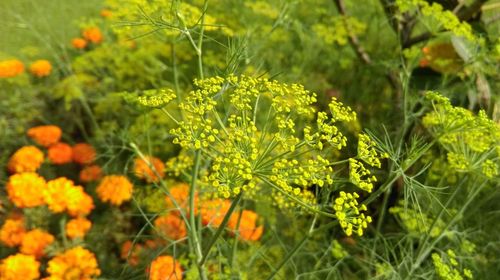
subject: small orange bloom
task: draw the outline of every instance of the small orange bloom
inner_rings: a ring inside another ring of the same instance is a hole
[[[429,61],[427,59],[423,58],[419,61],[419,65],[422,69],[423,68],[429,65]]]
[[[124,176],[118,175],[111,175],[109,176],[105,176],[96,189],[96,192],[101,201],[110,203],[117,206],[121,205],[124,201],[128,201],[132,197],[133,187],[132,183]]]
[[[175,260],[172,256],[159,256],[152,262],[149,268],[149,280],[182,280],[183,276],[182,275],[183,271],[179,262]]]
[[[2,280],[32,280],[39,279],[40,275],[39,271],[40,263],[36,260],[34,256],[29,256],[17,253],[19,254],[9,256],[2,260],[0,264],[0,275]]]
[[[84,49],[87,45],[87,41],[85,39],[81,38],[73,38],[71,42],[72,46],[76,49]]]
[[[15,174],[9,177],[6,188],[9,199],[13,202],[16,207],[23,208],[40,206],[44,204],[43,192],[46,188],[46,183],[44,178],[35,173],[31,172],[27,172],[23,173]]]
[[[89,144],[85,143],[79,143],[73,146],[73,161],[79,164],[88,164],[92,163],[95,159],[96,153],[95,149]]]
[[[101,17],[105,18],[109,18],[112,14],[111,10],[107,9],[102,9],[100,13]]]
[[[89,27],[91,28],[87,28],[82,31],[82,35],[84,39],[91,42],[95,44],[102,42],[103,38],[103,36],[99,28],[97,27]]]
[[[256,241],[260,239],[262,235],[263,231],[263,226],[256,226],[256,221],[257,223],[258,216],[255,212],[248,210],[243,210],[241,213],[241,218],[239,214],[237,214],[232,216],[228,224],[228,227],[235,231],[238,230],[239,232],[239,238],[243,240],[250,241]],[[239,219],[239,227],[237,230],[238,220]]]
[[[209,200],[201,203],[200,212],[201,217],[203,225],[210,225],[215,227],[219,227],[222,223],[223,219],[230,207],[231,203],[228,199],[215,199],[213,200]]]
[[[0,78],[7,78],[14,77],[23,73],[24,71],[24,64],[20,61],[16,59],[11,59],[13,60],[8,60],[0,61]]]
[[[37,147],[33,146],[24,146],[15,152],[11,157],[7,165],[9,172],[14,173],[30,172],[34,172],[39,169],[44,160],[44,156],[43,152],[38,149]]]
[[[52,70],[52,66],[48,60],[37,60],[30,65],[30,71],[34,76],[39,77],[44,77],[50,75],[50,74]]]
[[[150,183],[153,182],[157,182],[164,177],[165,171],[165,166],[163,162],[159,159],[155,157],[145,157],[146,161],[140,158],[135,158],[134,172],[137,177],[145,180]],[[149,167],[152,165],[153,169]]]
[[[170,240],[179,240],[187,236],[186,226],[181,218],[174,214],[168,214],[163,216],[158,217],[154,222],[155,227],[158,229],[159,233],[163,235]]]
[[[27,255],[32,255],[38,259],[44,255],[44,251],[47,246],[54,242],[55,238],[49,233],[43,230],[39,229],[35,229],[25,233],[23,237],[20,249],[20,252]]]
[[[78,246],[64,252],[64,253],[58,255],[49,261],[47,267],[47,271],[50,275],[47,279],[51,280],[70,279],[85,280],[96,279],[101,273],[101,272],[98,266],[97,260],[94,254],[88,250],[80,246]]]
[[[127,260],[127,261],[131,266],[135,266],[139,264],[139,256],[142,249],[143,249],[143,245],[139,244],[133,244],[133,242],[129,240],[122,245],[120,257],[121,256],[122,259]]]
[[[79,218],[72,219],[67,223],[65,228],[67,236],[72,239],[77,238],[83,238],[88,231],[90,230],[92,223],[88,219],[81,217],[77,217]]]
[[[72,147],[69,145],[65,143],[56,143],[58,144],[51,145],[48,150],[48,159],[49,159],[51,163],[59,165],[70,163],[72,160]]]
[[[38,126],[28,129],[27,134],[32,139],[38,144],[45,147],[48,147],[59,142],[62,134],[62,130],[58,126],[52,125],[44,125],[42,126]]]
[[[189,185],[185,183],[180,183],[175,185],[169,189],[170,195],[165,197],[166,205],[167,209],[171,210],[174,209],[178,210],[173,202],[170,197],[171,195],[179,207],[189,213]],[[199,195],[195,194],[195,207],[198,203],[198,196]],[[198,210],[195,208],[195,215],[198,215]],[[179,211],[174,211],[174,213],[179,213]]]
[[[5,221],[0,230],[0,241],[5,245],[9,247],[13,247],[21,244],[23,237],[25,233],[24,219],[20,218],[10,218]]]
[[[424,54],[429,54],[430,52],[430,51],[429,47],[424,47],[423,46],[422,51]]]
[[[102,176],[102,169],[97,165],[92,165],[84,167],[81,171],[80,170],[79,177],[81,182],[86,183],[87,183],[99,180]]]

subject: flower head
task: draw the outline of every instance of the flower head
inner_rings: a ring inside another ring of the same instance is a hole
[[[76,49],[84,49],[87,45],[87,41],[85,39],[81,38],[73,38],[71,42],[72,46]]]
[[[103,39],[103,36],[99,28],[97,27],[90,27],[88,28],[87,28],[82,31],[82,35],[84,39],[95,44],[101,43]]]
[[[335,199],[334,206],[335,214],[342,228],[345,232],[347,236],[351,236],[353,232],[357,233],[359,236],[363,236],[363,229],[367,228],[368,224],[372,222],[372,218],[370,216],[366,216],[360,212],[368,210],[365,205],[359,205],[357,199],[360,196],[356,193],[346,193],[341,190],[340,196]]]
[[[37,77],[44,77],[50,75],[52,68],[52,67],[51,63],[47,60],[37,60],[31,64],[29,69],[32,74]]]
[[[47,271],[50,275],[47,279],[51,280],[66,279],[71,279],[88,280],[93,279],[101,274],[101,272],[98,266],[96,258],[94,254],[80,246],[68,250],[63,253],[58,255],[49,261],[48,264]]]
[[[23,237],[25,233],[24,219],[20,218],[10,218],[6,219],[4,223],[0,229],[0,242],[9,247],[13,247],[21,244]]]
[[[39,271],[40,263],[36,260],[34,256],[22,255],[24,254],[18,254],[10,256],[2,260],[0,266],[0,275],[2,280],[32,280],[39,279],[40,275]]]
[[[79,143],[73,146],[73,161],[79,164],[88,164],[92,163],[95,159],[96,153],[95,149],[89,144],[85,143]]]
[[[124,176],[118,175],[111,175],[109,176],[105,176],[97,187],[96,192],[101,201],[110,203],[117,206],[121,205],[124,201],[128,201],[132,196],[133,186],[131,182]]]
[[[24,146],[18,150],[13,154],[9,160],[7,167],[9,172],[13,173],[30,172],[34,172],[39,169],[44,160],[44,155],[42,151],[40,151],[37,147],[33,146]]]
[[[28,129],[27,134],[32,139],[38,144],[45,147],[49,147],[51,145],[58,143],[60,139],[62,134],[62,130],[58,126],[52,125],[44,125],[42,126],[38,126]]]
[[[170,240],[179,240],[187,236],[186,227],[182,219],[173,213],[169,213],[169,214],[158,217],[154,222],[155,227],[158,229],[159,233],[165,237]]]
[[[13,60],[8,60],[0,61],[0,78],[7,78],[14,77],[23,73],[24,71],[24,64],[20,61],[16,59],[11,59]]]
[[[135,266],[139,264],[139,255],[143,247],[141,244],[134,244],[132,241],[128,240],[122,245],[120,257],[128,262],[131,266]]]
[[[66,235],[70,238],[72,239],[77,238],[83,238],[85,235],[90,229],[92,225],[91,221],[87,219],[82,217],[77,217],[79,218],[72,219],[67,223],[65,227]]]
[[[86,166],[81,170],[79,174],[79,178],[81,182],[86,183],[95,181],[99,180],[102,176],[102,170],[100,166],[96,165],[89,165],[91,166]]]
[[[72,181],[63,177],[62,177],[52,180],[47,183],[47,188],[43,194],[48,207],[52,212],[57,213],[67,211],[70,215],[75,217],[88,215],[94,207],[92,198],[87,194],[86,194],[81,186],[75,186]]]
[[[211,225],[217,227],[221,225],[225,215],[229,209],[231,204],[230,200],[224,199],[213,199],[215,200],[202,201],[200,208],[200,213],[203,225]]]
[[[53,145],[51,145],[48,149],[48,159],[49,159],[51,163],[59,165],[70,163],[72,160],[72,147],[69,145],[65,143],[57,143]]]
[[[6,188],[8,197],[16,206],[20,208],[33,207],[39,206],[44,204],[44,200],[43,193],[46,187],[46,183],[44,178],[35,173],[29,172],[24,173],[16,174],[9,177]]]
[[[262,235],[263,231],[263,226],[256,226],[257,222],[258,216],[254,211],[246,210],[241,211],[241,216],[237,214],[232,216],[228,224],[229,228],[233,229],[234,231],[238,231],[239,236],[242,240],[251,241],[256,241],[260,239]]]
[[[108,18],[111,17],[112,13],[111,10],[107,9],[102,9],[100,12],[100,16],[104,18]]]
[[[149,280],[182,280],[183,276],[182,275],[183,271],[179,262],[175,260],[172,256],[159,256],[152,262],[149,271]]]
[[[44,251],[47,246],[51,244],[55,240],[54,236],[47,232],[43,230],[39,229],[35,229],[25,233],[23,237],[20,249],[20,252],[27,255],[32,255],[38,259],[44,255]]]
[[[134,162],[135,162],[134,169],[134,173],[137,177],[145,180],[148,182],[157,182],[164,177],[165,171],[165,165],[159,158],[147,156],[144,160],[140,158],[136,158]]]
[[[173,197],[173,199],[180,208],[187,212],[188,212],[189,204],[188,206],[189,200],[189,188],[188,184],[184,183],[179,183],[169,188],[170,196],[167,195],[165,198],[166,203],[166,207],[170,210],[170,209],[174,209],[181,210],[176,208],[176,206],[172,200]],[[198,201],[198,196],[196,192],[195,194],[195,205],[197,205]],[[198,213],[197,209],[195,209],[195,215]],[[179,211],[175,211],[176,214]]]

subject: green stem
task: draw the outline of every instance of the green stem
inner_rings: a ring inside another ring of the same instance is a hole
[[[224,230],[230,219],[232,215],[232,214],[241,200],[244,192],[240,192],[232,202],[230,207],[226,214],[225,214],[224,218],[222,222],[219,226],[216,232],[212,237],[210,241],[206,247],[204,251],[203,257],[201,259],[198,264],[199,266],[203,266],[206,261],[211,249],[218,239]]]
[[[196,152],[194,160],[195,164],[192,171],[191,182],[189,194],[189,218],[191,229],[189,233],[191,237],[193,249],[196,255],[196,261],[200,279],[208,280],[204,266],[200,261],[203,257],[201,246],[201,242],[198,237],[197,230],[195,215],[195,205],[196,185],[199,171],[200,167],[201,157],[201,151],[199,148]]]

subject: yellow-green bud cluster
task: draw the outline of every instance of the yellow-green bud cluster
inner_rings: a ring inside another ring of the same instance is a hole
[[[198,116],[194,115],[195,116],[187,116],[187,121],[180,122],[178,128],[170,130],[170,133],[175,136],[173,143],[179,145],[184,148],[198,150],[203,148],[207,148],[216,141],[216,138],[219,133],[219,130],[213,127],[211,119],[204,119]]]
[[[364,231],[368,226],[368,224],[372,222],[372,218],[369,216],[365,216],[363,212],[367,210],[366,205],[359,205],[357,199],[360,196],[356,193],[346,193],[341,190],[340,196],[335,199],[333,207],[335,211],[335,214],[342,228],[347,236],[351,236],[354,231],[357,235],[362,236]]]
[[[449,249],[446,253],[441,255],[437,253],[432,253],[432,258],[437,276],[441,279],[446,280],[454,280],[473,279],[473,275],[471,270],[466,268],[461,269],[459,262],[457,260],[457,256],[453,250]]]
[[[440,235],[445,227],[445,223],[440,219],[436,221],[431,230],[431,226],[433,223],[433,219],[428,217],[427,214],[418,211],[414,209],[402,206],[397,206],[389,208],[389,213],[396,215],[399,219],[401,223],[406,229],[410,233],[417,235],[428,234],[432,237],[436,237]]]
[[[187,149],[186,151],[185,149],[180,152],[178,156],[170,159],[166,162],[166,169],[169,174],[178,177],[183,174],[190,171],[190,170],[194,164],[194,162],[193,157],[189,155]]]
[[[376,177],[372,175],[370,171],[364,167],[363,163],[353,158],[349,158],[349,177],[352,183],[359,187],[359,188],[368,192],[372,192],[373,188],[373,183],[377,181]]]

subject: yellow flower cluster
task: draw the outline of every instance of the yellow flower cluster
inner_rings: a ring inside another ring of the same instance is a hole
[[[24,172],[26,173],[15,174],[9,177],[6,188],[9,199],[13,202],[15,206],[20,208],[33,207],[40,206],[44,204],[44,200],[43,193],[46,188],[46,183],[44,178],[35,173],[31,172]]]
[[[84,216],[88,215],[94,207],[92,197],[87,194],[81,186],[74,185],[74,182],[64,177],[61,177],[47,182],[47,186],[43,193],[45,202],[50,210],[55,213],[60,213],[65,211],[73,217]]]
[[[76,279],[87,280],[94,279],[102,273],[98,267],[96,258],[94,254],[81,246],[79,246],[68,250],[56,256],[48,262],[47,272],[50,274],[45,280]]]
[[[441,220],[437,220],[434,224],[431,230],[430,226],[434,223],[432,217],[429,217],[428,214],[420,212],[414,209],[407,207],[402,206],[397,206],[389,208],[389,213],[390,213],[398,217],[400,221],[409,233],[419,235],[428,233],[432,237],[437,237],[442,232],[445,227],[445,223]]]
[[[349,176],[352,183],[359,187],[359,188],[368,192],[372,192],[373,188],[373,183],[377,181],[376,177],[372,175],[370,171],[364,167],[363,163],[353,158],[349,158]]]
[[[335,199],[334,206],[335,214],[340,223],[341,227],[345,232],[347,236],[351,236],[354,232],[360,236],[364,235],[363,234],[363,230],[367,228],[368,224],[372,222],[372,218],[369,216],[365,216],[365,214],[360,212],[366,211],[367,209],[365,205],[359,205],[357,199],[360,196],[356,193],[346,193],[341,190],[340,196]]]
[[[387,154],[380,154],[375,148],[377,145],[375,141],[371,139],[368,135],[364,134],[358,134],[358,147],[357,154],[358,152],[358,157],[366,163],[373,167],[381,168],[381,163],[380,159],[389,157]]]
[[[342,46],[346,45],[351,34],[358,36],[363,34],[366,29],[366,24],[354,17],[342,16],[338,16],[336,17],[329,17],[329,21],[314,24],[312,27],[313,32],[324,41],[327,45],[331,45],[336,44]]]
[[[469,279],[473,279],[473,275],[471,270],[467,268],[460,269],[460,266],[454,251],[449,248],[446,253],[441,255],[437,253],[432,253],[432,258],[435,269],[439,279],[446,280],[458,280]]]
[[[131,182],[124,176],[118,175],[109,175],[104,177],[96,189],[96,192],[101,201],[110,203],[117,206],[121,205],[122,203],[131,199],[133,190],[133,186]]]

